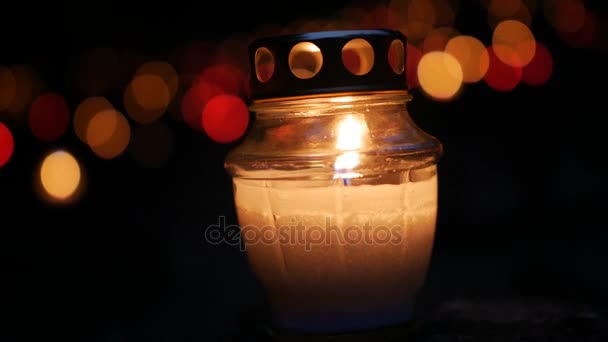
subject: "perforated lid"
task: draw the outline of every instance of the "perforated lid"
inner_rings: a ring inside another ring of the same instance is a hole
[[[251,43],[249,47],[251,96],[253,101],[265,101],[283,98],[318,96],[327,94],[381,91],[400,91],[407,90],[405,70],[406,62],[406,38],[400,31],[386,30],[347,30],[345,31],[328,31],[260,38]]]

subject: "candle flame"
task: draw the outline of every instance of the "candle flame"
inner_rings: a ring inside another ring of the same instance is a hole
[[[336,148],[340,150],[348,151],[357,149],[361,147],[363,143],[363,136],[365,132],[365,124],[358,119],[351,115],[347,115],[338,125],[337,130],[337,141]]]
[[[352,115],[348,115],[337,124],[337,139],[336,148],[343,151],[347,151],[337,157],[334,163],[334,169],[336,173],[333,178],[348,179],[361,176],[360,174],[352,171],[360,162],[359,152],[353,151],[360,148],[363,146],[363,139],[366,129],[365,123]]]

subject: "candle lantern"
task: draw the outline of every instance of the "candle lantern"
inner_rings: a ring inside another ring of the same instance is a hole
[[[241,234],[250,265],[267,293],[275,328],[280,331],[303,333],[337,333],[398,325],[411,319],[416,296],[424,283],[434,240],[437,205],[437,163],[442,153],[442,143],[417,127],[408,114],[406,105],[411,98],[406,85],[406,38],[399,32],[388,30],[318,32],[257,39],[249,47],[251,74],[251,110],[257,118],[244,140],[228,154],[225,165],[233,180],[235,202]]]

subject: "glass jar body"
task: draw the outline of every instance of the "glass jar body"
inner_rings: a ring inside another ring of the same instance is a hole
[[[442,151],[439,141],[422,131],[413,123],[406,109],[407,93],[342,96],[261,104],[251,107],[258,117],[248,136],[226,159],[226,167],[233,177],[235,202],[243,241],[251,267],[266,291],[277,327],[283,330],[305,332],[342,332],[397,324],[410,319],[416,295],[423,285],[432,251],[437,207],[437,163]]]

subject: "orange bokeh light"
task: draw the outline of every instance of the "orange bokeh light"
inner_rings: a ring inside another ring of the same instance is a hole
[[[147,124],[158,120],[166,111],[171,100],[171,94],[169,88],[163,79],[159,75],[145,74],[139,74],[134,77],[125,91],[124,96],[124,104],[127,114],[135,121],[141,124]]]
[[[104,159],[112,159],[122,154],[127,147],[131,137],[131,131],[129,123],[125,116],[115,110],[107,110],[95,114],[93,118],[91,119],[87,128],[87,141],[92,151],[98,156]]]
[[[516,67],[522,67],[526,65],[533,59],[536,48],[536,41],[534,36],[528,27],[524,24],[516,20],[505,20],[498,25],[493,32],[492,43],[496,56],[504,63]]]
[[[163,80],[166,87],[169,93],[169,98],[172,99],[174,98],[177,92],[179,84],[179,78],[177,72],[173,66],[169,63],[161,60],[154,60],[146,63],[142,65],[137,69],[135,74],[136,76],[145,75],[154,75],[159,77]]]
[[[25,114],[34,99],[39,95],[42,88],[42,84],[36,71],[25,65],[15,65],[10,68],[11,73],[15,81],[15,87],[14,96],[12,96],[12,100],[5,109],[9,114],[11,114],[16,121],[21,122],[24,116],[20,114]]]
[[[481,41],[474,37],[462,35],[453,38],[448,43],[445,49],[445,51],[455,57],[461,65],[463,72],[463,81],[467,83],[474,83],[480,81],[486,73],[489,67],[489,56],[486,48]]]
[[[83,142],[88,144],[87,137],[87,129],[90,121],[95,115],[104,111],[112,110],[114,109],[111,103],[105,97],[90,97],[81,102],[76,109],[73,120],[73,128],[78,138]]]

